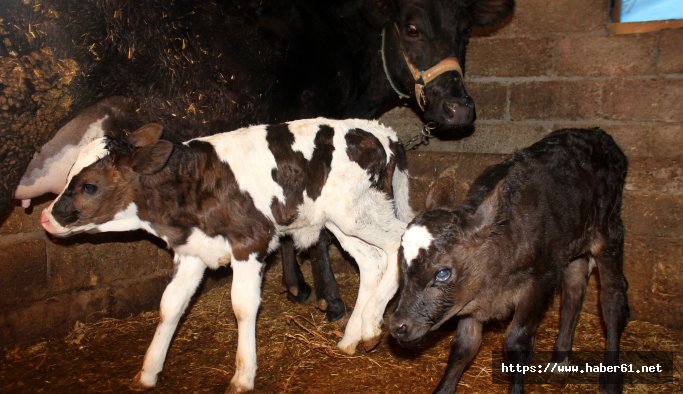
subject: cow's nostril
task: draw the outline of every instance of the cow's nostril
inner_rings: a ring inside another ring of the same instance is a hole
[[[441,107],[442,115],[448,123],[455,124],[471,124],[474,120],[475,115],[474,108],[474,102],[468,97],[464,97],[462,98],[458,98],[442,101]]]

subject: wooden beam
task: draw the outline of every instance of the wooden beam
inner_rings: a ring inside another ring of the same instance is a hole
[[[634,22],[628,23],[608,23],[608,30],[610,34],[632,34],[652,32],[668,29],[683,28],[683,20],[666,20],[664,21]]]

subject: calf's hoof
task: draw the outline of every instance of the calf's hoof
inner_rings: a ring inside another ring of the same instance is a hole
[[[350,355],[354,355],[357,346],[357,342],[353,341],[354,342],[345,342],[343,338],[337,345],[338,348],[345,354]]]
[[[318,301],[319,309],[326,311],[326,318],[328,322],[334,322],[344,317],[346,310],[344,302],[340,299],[334,299],[328,302],[324,299],[321,299]]]
[[[242,381],[235,376],[234,376],[229,386],[226,390],[226,394],[232,394],[245,393],[249,392],[253,390],[253,383],[249,384]]]
[[[228,394],[235,394],[246,393],[252,390],[250,389],[236,386],[232,384],[230,384],[230,386],[226,389],[225,393]]]
[[[369,352],[375,348],[379,344],[381,340],[381,336],[377,336],[367,339],[363,339],[362,344],[363,349],[367,352]]]
[[[142,371],[139,371],[128,386],[131,391],[137,391],[135,392],[145,391],[150,389],[154,387],[156,383],[156,378],[150,382],[148,378],[146,383],[144,380],[143,382]]]
[[[311,288],[307,283],[303,283],[298,287],[292,286],[287,289],[287,298],[291,301],[297,303],[306,303],[309,298],[311,294]]]

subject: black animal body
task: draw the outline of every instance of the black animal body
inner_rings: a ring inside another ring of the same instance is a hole
[[[457,316],[459,321],[445,373],[436,391],[440,393],[453,392],[465,367],[475,357],[481,342],[482,322],[513,316],[505,338],[504,350],[508,364],[527,365],[530,360],[537,328],[557,289],[561,288],[562,296],[560,333],[554,348],[553,361],[566,363],[571,354],[573,335],[577,324],[587,282],[593,264],[598,266],[601,288],[600,299],[607,335],[605,365],[618,365],[620,338],[628,319],[627,282],[623,272],[623,252],[624,230],[620,214],[623,189],[627,170],[627,159],[611,137],[600,129],[567,129],[557,131],[501,163],[489,167],[475,180],[462,204],[458,206],[429,210],[417,216],[403,235],[400,255],[401,267],[401,285],[399,302],[390,322],[391,334],[402,344],[414,343],[452,317]],[[601,376],[601,389],[612,392],[621,391],[621,376],[613,373]],[[513,371],[511,378],[511,392],[522,392],[524,374]]]

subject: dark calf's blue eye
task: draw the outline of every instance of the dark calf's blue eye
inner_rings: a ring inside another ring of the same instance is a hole
[[[451,276],[451,270],[449,269],[444,269],[440,270],[436,273],[435,278],[437,282],[442,282],[448,280]]]
[[[82,185],[82,189],[84,193],[89,194],[93,194],[97,192],[97,186],[93,184],[87,184],[87,183]]]

